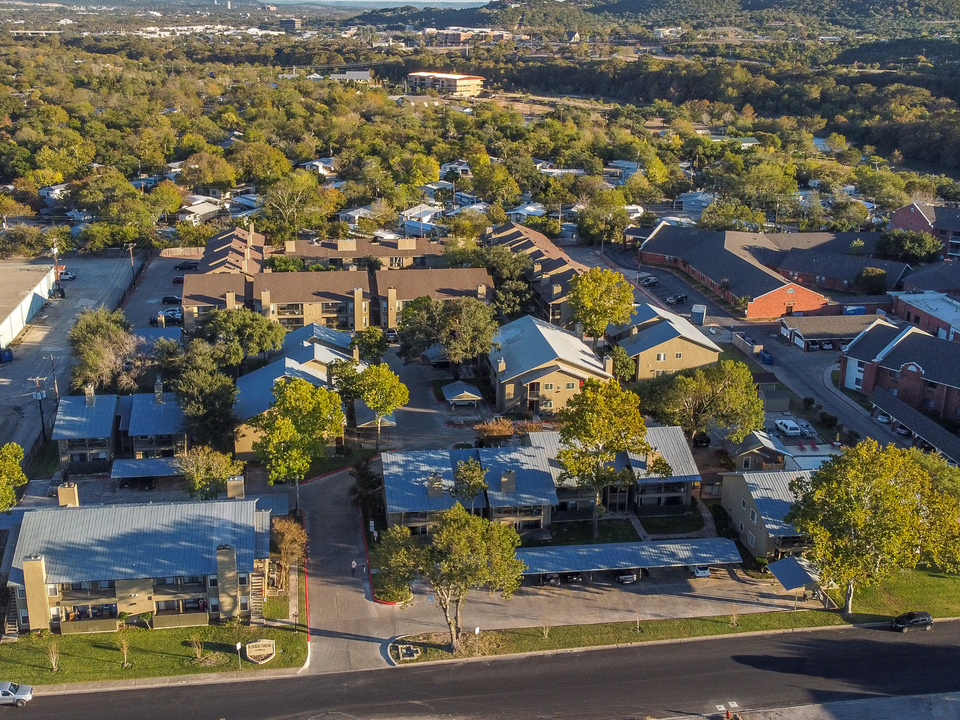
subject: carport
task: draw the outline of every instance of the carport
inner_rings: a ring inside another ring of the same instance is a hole
[[[471,405],[476,407],[478,402],[481,398],[477,387],[460,381],[457,381],[442,387],[442,392],[446,401],[450,403],[451,407],[465,405]]]
[[[169,478],[178,478],[183,476],[183,472],[177,463],[175,458],[164,457],[165,458],[120,459],[114,461],[111,472],[111,479],[118,480],[121,487],[130,485],[137,481],[142,488],[149,489],[148,481]]]
[[[797,556],[790,556],[768,565],[768,569],[782,586],[788,591],[796,591],[794,609],[796,609],[799,599],[800,589],[818,589],[820,578],[819,573],[814,565],[805,559]]]
[[[915,437],[931,445],[949,461],[955,464],[960,464],[960,441],[957,436],[947,430],[884,389],[879,387],[874,389],[868,399],[871,404],[883,412],[888,414],[900,424],[911,430]]]
[[[537,575],[568,572],[586,572],[643,568],[658,568],[697,565],[728,565],[739,564],[743,561],[734,541],[722,538],[707,538],[682,541],[661,541],[580,545],[517,549],[515,556],[527,565],[523,575]]]

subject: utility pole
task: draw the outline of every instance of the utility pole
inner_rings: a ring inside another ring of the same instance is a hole
[[[125,248],[128,250],[130,259],[132,278],[131,282],[134,282],[136,273],[135,271],[133,251],[135,244],[133,243],[126,243]]]
[[[36,390],[33,394],[33,398],[37,400],[40,413],[42,436],[45,444],[48,440],[46,431],[43,404],[42,402],[46,395],[46,393],[41,390],[41,381],[46,381],[47,377],[33,377],[27,379],[36,382]]]
[[[56,402],[59,403],[59,395],[57,378],[56,373],[56,359],[52,354],[49,358],[51,363],[52,369],[53,384]]]

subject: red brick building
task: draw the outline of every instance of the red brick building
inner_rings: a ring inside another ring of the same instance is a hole
[[[870,395],[875,388],[881,388],[907,405],[922,412],[955,421],[960,420],[960,344],[934,337],[913,326],[898,328],[877,324],[862,333],[848,348],[841,358],[841,379],[845,387]]]
[[[894,300],[893,312],[896,316],[938,338],[960,342],[960,302],[941,293],[933,292],[921,293],[892,293]]]
[[[940,258],[949,257],[960,257],[960,208],[951,208],[916,202],[898,209],[891,215],[890,228],[897,229],[928,232],[943,241],[943,252]]]

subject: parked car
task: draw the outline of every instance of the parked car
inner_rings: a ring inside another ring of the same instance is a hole
[[[165,325],[183,325],[183,312],[178,308],[169,308],[158,313],[150,319],[149,324],[153,326],[159,326],[161,318],[162,318]]]
[[[384,337],[388,343],[394,343],[398,341],[398,334],[396,329],[388,328],[384,333]]]
[[[933,619],[929,612],[915,611],[902,614],[893,619],[891,623],[892,629],[905,633],[911,630],[922,629],[928,631],[932,629],[933,625]]]
[[[689,570],[695,578],[709,578],[711,574],[710,568],[706,566],[688,566]]]
[[[688,297],[686,294],[681,293],[670,296],[666,299],[666,303],[670,305],[682,304],[687,301]]]
[[[32,700],[33,695],[32,686],[28,685],[9,682],[2,682],[0,685],[0,704],[5,705],[14,705],[21,708],[25,706],[28,701]]]
[[[907,427],[901,424],[897,424],[894,429],[896,433],[902,436],[909,437],[913,434],[911,430]]]
[[[71,281],[75,280],[77,276],[74,272],[64,270],[59,275],[59,279],[62,281]]]
[[[817,434],[816,431],[810,423],[802,419],[798,419],[796,424],[800,427],[802,435],[807,438],[816,438]]]
[[[819,341],[815,340],[811,340],[807,342],[807,351],[817,351],[821,349],[821,345]]]
[[[832,350],[836,349],[836,344],[831,340],[822,341],[821,346],[823,350]]]
[[[652,287],[658,285],[659,281],[656,277],[649,276],[648,277],[640,279],[638,283],[641,287]]]
[[[703,432],[699,432],[694,435],[693,440],[693,446],[696,448],[709,447],[711,443],[711,439],[709,434]]]
[[[559,586],[561,581],[559,574],[555,573],[549,573],[542,576],[542,585],[555,586]]]
[[[561,574],[561,581],[565,583],[569,583],[574,584],[583,582],[583,578],[581,572],[567,572]]]
[[[184,283],[184,276],[180,275],[179,276],[175,276],[172,280],[173,284],[183,285]]]
[[[876,418],[877,421],[883,424],[891,424],[892,418],[889,414],[885,413],[879,413]]]
[[[617,582],[620,584],[633,584],[637,582],[638,578],[637,572],[632,571],[621,571],[617,576]]]
[[[161,303],[167,305],[181,305],[182,299],[178,296],[173,295],[163,296]]]
[[[191,271],[199,269],[199,260],[188,260],[186,261],[182,261],[174,266],[174,269],[178,271]]]
[[[775,422],[775,429],[789,437],[797,437],[801,436],[801,429],[793,420],[785,419],[780,419]]]

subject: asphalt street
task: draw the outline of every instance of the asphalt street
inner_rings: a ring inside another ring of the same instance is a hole
[[[857,628],[711,640],[424,666],[254,682],[149,689],[37,698],[16,717],[52,720],[106,720],[129,717],[132,707],[140,720],[167,720],[174,715],[199,720],[259,720],[340,717],[363,718],[542,718],[598,720],[641,717],[716,716],[717,705],[749,709],[951,691],[960,688],[960,623],[940,622],[933,631],[900,635],[885,629]]]

